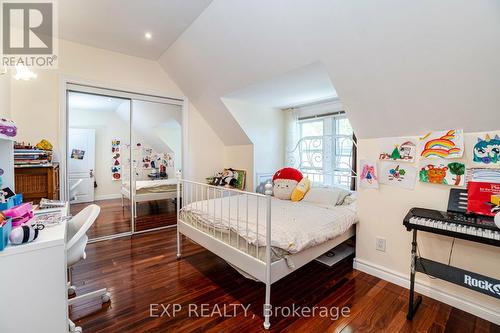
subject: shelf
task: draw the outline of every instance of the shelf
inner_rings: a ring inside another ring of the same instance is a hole
[[[13,141],[15,141],[15,137],[10,137],[3,134],[0,134],[0,140]]]

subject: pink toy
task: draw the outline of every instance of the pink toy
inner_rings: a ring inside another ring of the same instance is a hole
[[[7,217],[11,217],[12,219],[12,226],[13,228],[21,225],[27,222],[32,218],[33,218],[33,207],[31,203],[24,203],[24,204],[14,207],[4,211],[3,214]]]

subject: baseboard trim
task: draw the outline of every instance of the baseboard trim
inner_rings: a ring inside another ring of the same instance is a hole
[[[459,297],[420,282],[416,280],[415,288],[417,292],[426,296],[457,308],[494,323],[500,326],[500,313],[496,312],[477,303],[472,300]],[[409,290],[409,277],[399,272],[362,260],[355,258],[353,263],[353,267],[358,270],[403,287]]]
[[[103,195],[95,196],[94,199],[95,201],[102,200],[107,200],[118,199],[122,198],[121,194],[106,194],[108,195]]]

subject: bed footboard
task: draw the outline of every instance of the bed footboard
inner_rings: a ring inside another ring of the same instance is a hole
[[[271,205],[272,185],[267,183],[265,195],[195,182],[183,179],[178,174],[177,191],[177,258],[181,259],[182,241],[181,234],[186,236],[236,267],[258,279],[266,285],[264,305],[264,327],[269,330],[270,324],[271,306],[270,302],[272,257],[271,238]],[[261,250],[265,251],[264,256]]]

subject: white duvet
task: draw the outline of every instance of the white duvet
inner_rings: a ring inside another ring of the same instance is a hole
[[[158,187],[166,185],[176,185],[178,180],[174,179],[159,179],[157,180],[140,180],[136,181],[136,190],[140,190],[146,188],[151,188]]]
[[[346,206],[333,206],[329,208],[319,207],[307,202],[295,202],[271,198],[271,245],[282,249],[291,253],[295,253],[322,243],[342,234],[358,221],[354,203]],[[243,195],[193,202],[182,208],[181,214],[193,215],[204,224],[219,229],[228,230],[229,228],[254,245],[266,246],[266,200],[262,198],[258,199],[259,206],[257,211],[257,197],[248,196],[248,232],[247,228],[247,198]]]

